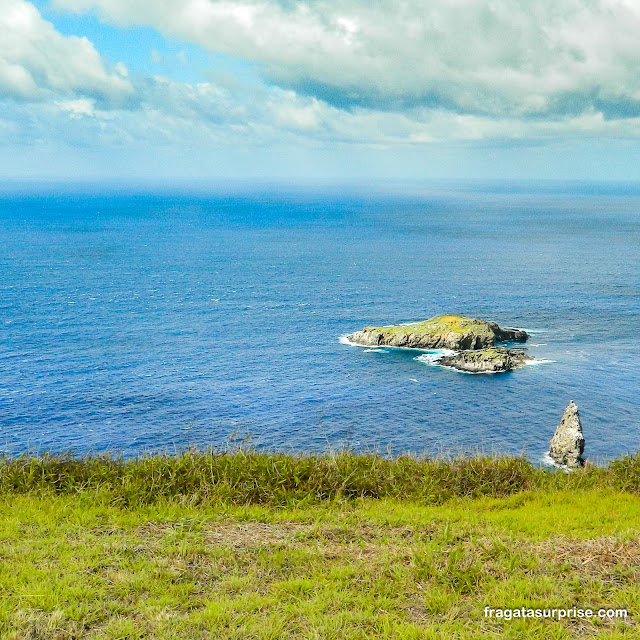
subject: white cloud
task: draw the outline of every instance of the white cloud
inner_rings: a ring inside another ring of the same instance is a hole
[[[78,12],[96,7],[105,18],[119,24],[150,24],[165,34],[257,62],[271,81],[342,107],[357,105],[396,111],[422,105],[473,114],[538,117],[561,114],[573,116],[593,108],[611,117],[640,115],[640,77],[636,72],[640,61],[640,3],[630,0],[441,0],[306,0],[135,0],[54,0],[54,5]]]
[[[28,100],[45,100],[55,96],[65,96],[69,97],[90,96],[110,104],[119,104],[132,96],[133,88],[126,79],[127,71],[124,65],[117,65],[114,71],[109,71],[91,42],[84,38],[72,36],[66,37],[57,32],[51,24],[43,19],[35,7],[24,0],[0,0],[0,97]]]
[[[528,144],[534,141],[563,139],[612,138],[640,139],[640,118],[607,120],[598,111],[560,119],[523,119],[515,117],[491,118],[481,115],[461,114],[442,109],[417,108],[403,113],[361,108],[343,110],[319,100],[275,87],[240,87],[230,91],[211,83],[190,84],[156,77],[138,81],[136,87],[140,101],[135,109],[107,109],[88,97],[18,106],[3,113],[9,125],[3,133],[15,140],[18,131],[23,144],[38,144],[48,140],[50,145],[60,144],[99,149],[173,148],[178,156],[196,149],[238,148],[246,150],[287,144],[301,148],[339,148],[343,146],[368,147],[379,149],[409,149],[444,143],[476,144],[485,140],[499,140],[501,145]]]
[[[326,108],[321,102],[315,99],[305,100],[299,100],[295,93],[291,91],[285,92],[275,92],[268,105],[270,113],[276,123],[287,129],[312,132],[320,129],[320,121]]]
[[[96,5],[116,22],[152,24],[166,33],[256,61],[273,82],[265,84],[239,77],[227,84],[212,82],[191,83],[131,74],[123,63],[108,67],[88,39],[62,36],[25,0],[0,0],[0,60],[1,140],[21,147],[44,146],[114,151],[163,148],[181,156],[197,150],[228,149],[269,149],[284,145],[302,149],[366,148],[411,150],[442,143],[472,145],[491,138],[506,146],[559,139],[640,138],[640,78],[634,74],[640,59],[640,41],[631,35],[640,25],[635,5],[613,0],[561,0],[553,6],[546,0],[534,4],[496,0],[490,5],[469,0],[434,0],[427,9],[415,0],[346,0],[279,3],[269,0],[220,1],[216,0],[137,0],[55,0],[60,5],[80,10]],[[151,60],[163,61],[160,52],[150,51]]]
[[[95,113],[95,100],[83,98],[82,99],[59,101],[54,103],[61,109],[70,113],[72,117],[89,116],[93,116]]]

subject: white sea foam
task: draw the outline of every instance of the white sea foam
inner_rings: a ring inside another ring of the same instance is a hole
[[[347,334],[339,336],[339,343],[347,345],[362,348],[364,352],[385,353],[387,348],[393,348],[386,345],[380,347],[373,345],[366,345],[354,342],[349,340]]]
[[[557,464],[551,457],[548,450],[543,456],[540,461],[544,465],[553,467],[563,471],[566,473],[570,473],[571,470],[567,467],[562,465]]]
[[[380,346],[360,344],[349,340],[346,334],[339,337],[339,343],[362,348],[364,353],[385,353],[392,349],[400,349],[414,351],[418,351],[420,349],[404,347],[399,347],[388,345]],[[421,355],[414,357],[415,360],[431,366],[443,366],[436,361],[443,357],[454,355],[457,351],[448,349],[433,349],[424,351]],[[556,362],[548,359],[532,359],[525,361],[525,365],[538,365]],[[473,375],[481,374],[496,373],[494,372],[478,372],[458,371],[461,373],[465,373]]]
[[[447,349],[439,349],[437,350],[431,350],[426,352],[421,355],[414,358],[417,361],[422,362],[428,365],[433,366],[441,366],[436,361],[441,358],[447,356],[455,355],[455,351]]]
[[[446,368],[452,368],[437,362],[441,357],[452,355],[456,353],[455,351],[444,349],[439,350],[433,350],[416,357],[415,360],[431,366],[436,366]],[[537,365],[555,362],[551,360],[542,360],[533,359],[525,361],[524,365]],[[472,375],[485,375],[499,373],[492,371],[479,371],[475,372],[469,371],[455,370],[461,373]]]
[[[548,466],[557,467],[555,468],[560,468],[560,464],[559,466],[551,457],[549,451],[546,451],[540,460],[540,462]]]
[[[466,371],[438,363],[437,360],[443,356],[455,353],[454,351],[442,350],[442,353],[433,354],[431,353],[416,357],[415,360],[422,362],[430,366],[440,367],[454,371],[461,374],[470,375],[493,375],[499,372],[494,371]]]
[[[406,350],[414,352],[421,351],[425,351],[422,349],[411,347],[402,347],[390,345],[381,345],[381,346],[362,344],[348,340],[348,335],[342,335],[338,339],[341,344],[363,348],[366,351],[386,352],[389,350]]]

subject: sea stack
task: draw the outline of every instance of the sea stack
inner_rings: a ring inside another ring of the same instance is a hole
[[[550,448],[549,453],[551,458],[559,465],[569,468],[575,468],[582,467],[584,463],[582,456],[585,444],[578,408],[571,399],[569,404],[565,410],[561,420],[555,431],[554,435],[550,442]]]

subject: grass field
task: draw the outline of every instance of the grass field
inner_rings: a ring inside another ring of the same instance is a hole
[[[521,459],[478,459],[451,461],[392,460],[347,454],[310,458],[240,452],[226,455],[188,453],[175,457],[148,457],[135,461],[59,458],[5,460],[0,466],[0,637],[15,640],[91,638],[235,639],[484,638],[640,638],[640,501],[637,480],[638,459],[631,456],[604,469],[590,468],[569,474],[539,471]],[[485,608],[599,608],[629,610],[626,619],[499,619],[483,615]]]

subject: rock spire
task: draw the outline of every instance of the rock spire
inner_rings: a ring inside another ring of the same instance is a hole
[[[571,399],[569,404],[565,410],[561,420],[550,442],[549,454],[553,461],[560,465],[570,468],[576,468],[581,467],[585,464],[582,456],[585,444],[578,408]]]

